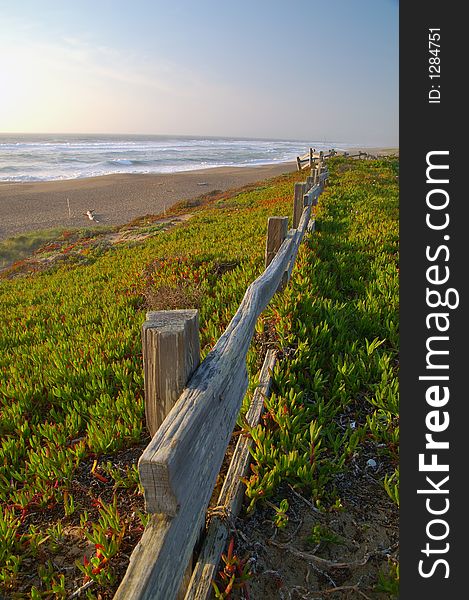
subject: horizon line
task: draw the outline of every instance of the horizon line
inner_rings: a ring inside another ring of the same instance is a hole
[[[229,135],[211,135],[171,133],[142,133],[134,132],[130,133],[116,132],[83,132],[59,131],[45,132],[17,131],[13,132],[5,131],[0,131],[0,136],[28,135],[35,136],[67,135],[76,136],[120,136],[163,137],[186,138],[213,139],[226,139],[247,140],[270,141],[304,142],[311,143],[311,139],[301,138],[269,137],[263,136],[255,137],[251,136]],[[365,146],[370,145],[369,143],[352,142],[344,140],[339,140],[317,139],[313,142],[324,144],[334,143],[353,144]],[[383,146],[390,144],[377,144]],[[373,145],[378,146],[375,142]]]

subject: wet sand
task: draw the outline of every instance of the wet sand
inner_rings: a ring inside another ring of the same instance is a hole
[[[290,162],[272,165],[253,167],[224,167],[167,174],[119,174],[73,180],[26,183],[12,183],[0,182],[0,240],[24,233],[58,227],[63,228],[93,225],[85,213],[92,209],[100,225],[120,225],[147,214],[158,214],[179,201],[195,198],[210,191],[219,190],[223,191],[253,183],[296,170],[296,163]]]

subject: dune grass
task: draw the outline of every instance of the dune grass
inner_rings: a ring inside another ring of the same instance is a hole
[[[15,262],[23,260],[45,245],[56,240],[63,239],[64,235],[80,238],[92,235],[94,236],[108,232],[113,228],[101,226],[92,228],[54,228],[43,230],[29,232],[5,239],[0,241],[0,268],[6,268]]]
[[[29,256],[36,250],[45,244],[56,239],[61,236],[62,229],[48,229],[50,230],[36,231],[16,236],[0,241],[0,268],[6,267],[16,261],[21,260]]]

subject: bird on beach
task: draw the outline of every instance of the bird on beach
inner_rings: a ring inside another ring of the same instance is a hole
[[[86,213],[82,213],[86,216],[92,221],[99,222],[95,217],[93,213],[96,211],[92,210],[88,210]]]

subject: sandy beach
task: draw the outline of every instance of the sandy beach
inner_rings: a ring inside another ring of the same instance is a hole
[[[100,225],[119,225],[146,214],[157,214],[179,201],[193,198],[214,190],[226,190],[239,187],[295,170],[297,164],[291,162],[255,167],[224,167],[167,174],[121,174],[79,179],[31,183],[0,183],[0,240],[27,232],[57,227],[61,228],[87,226],[93,224],[84,213],[92,209]]]
[[[296,170],[296,161],[252,167],[223,167],[165,174],[118,174],[87,178],[44,182],[18,183],[0,182],[0,240],[28,232],[56,228],[80,227],[96,224],[84,214],[91,209],[100,225],[120,225],[147,214],[158,214],[179,201],[191,199],[215,190],[223,191],[239,187]],[[392,154],[399,151],[394,148],[362,148],[371,154]]]

